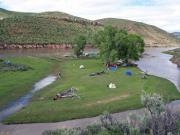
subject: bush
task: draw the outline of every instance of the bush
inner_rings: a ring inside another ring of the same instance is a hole
[[[0,58],[0,62],[3,62],[5,60],[1,59]]]
[[[5,61],[3,60],[1,61],[0,62],[0,71],[4,72],[9,71],[26,71],[33,68],[30,67],[22,64],[16,64],[9,61]]]

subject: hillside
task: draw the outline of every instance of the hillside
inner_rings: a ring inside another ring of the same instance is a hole
[[[76,36],[76,35],[81,34],[86,35],[87,39],[88,37],[88,42],[91,42],[94,31],[98,29],[96,26],[90,25],[86,25],[79,23],[72,22],[60,19],[54,18],[43,17],[33,16],[15,16],[17,17],[12,17],[1,20],[0,27],[0,35],[1,33],[0,40],[1,44],[7,43],[8,44],[56,44],[69,43],[73,43],[73,41]]]
[[[173,36],[165,31],[155,26],[146,24],[145,23],[137,22],[128,20],[120,19],[111,18],[107,18],[98,20],[96,20],[106,25],[112,25],[121,29],[125,29],[126,30],[130,33],[135,33],[142,36],[144,39],[147,47],[148,46],[172,46],[178,43],[180,43],[178,39]]]
[[[1,19],[8,18],[16,16],[33,16],[46,17],[61,18],[75,18],[81,20],[79,19],[86,20],[88,21],[89,20],[78,17],[65,13],[56,11],[52,12],[48,12],[36,13],[20,12],[11,11],[4,9],[0,8],[0,17]]]
[[[103,28],[104,25],[112,25],[117,27],[121,29],[126,29],[130,33],[135,33],[141,35],[145,40],[146,46],[168,46],[177,44],[178,39],[166,32],[154,26],[148,25],[143,23],[126,20],[120,19],[114,19],[110,18],[93,21],[74,16],[65,13],[59,12],[53,12],[31,13],[27,13],[10,11],[0,8],[0,45],[9,44],[18,44],[22,45],[29,44],[69,44],[73,44],[75,36],[83,34],[87,37],[88,43],[93,44],[92,38],[94,33]]]
[[[15,15],[17,13],[15,12],[10,11],[0,8],[0,18],[2,19],[12,15]]]
[[[25,13],[21,12],[9,11],[5,9],[0,8],[0,20],[1,20],[5,18],[16,16],[30,15],[35,15],[35,13]]]

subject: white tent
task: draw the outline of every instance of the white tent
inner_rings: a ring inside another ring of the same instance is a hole
[[[83,69],[85,68],[84,65],[79,65],[81,66],[78,68]]]
[[[113,89],[111,88],[116,88],[116,85],[112,83],[109,84],[109,88]]]

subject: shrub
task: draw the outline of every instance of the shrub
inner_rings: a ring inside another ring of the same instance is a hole
[[[147,111],[146,111],[144,116],[140,118],[141,117],[137,117],[137,115],[129,115],[129,119],[125,122],[116,121],[111,115],[107,112],[100,116],[100,124],[93,125],[88,127],[84,129],[80,128],[69,129],[65,129],[53,131],[46,131],[42,134],[45,135],[179,135],[180,133],[180,114],[174,113],[170,110],[166,108],[165,109],[165,105],[161,96],[157,94],[149,94],[145,92],[141,95],[141,100],[145,107]]]
[[[1,61],[0,62],[0,71],[6,72],[7,71],[26,71],[33,68],[30,67],[22,64],[16,64],[9,61],[5,61],[3,60]]]

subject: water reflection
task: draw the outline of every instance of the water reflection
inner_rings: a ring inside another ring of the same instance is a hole
[[[38,48],[36,49],[6,49],[4,50],[0,49],[0,57],[16,56],[50,56],[55,55],[53,56],[59,55],[57,56],[70,55],[68,54],[72,53],[72,49],[56,49],[42,48]]]
[[[58,56],[58,57],[67,55],[71,55],[73,54],[73,50],[71,49],[58,49],[42,48],[39,48],[35,49],[3,49],[5,50],[1,49],[0,50],[0,57],[17,56]],[[97,51],[97,49],[87,48],[86,47],[85,52]]]

